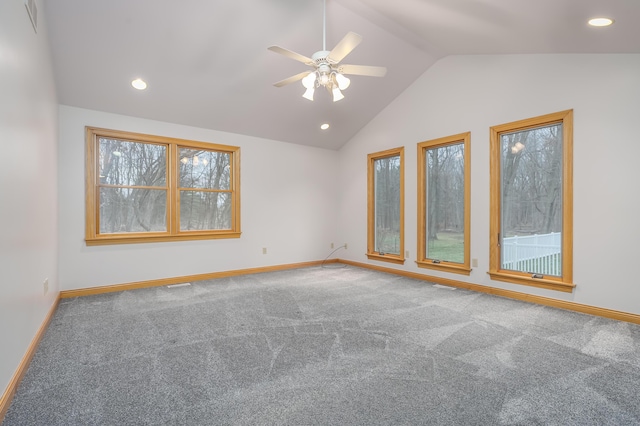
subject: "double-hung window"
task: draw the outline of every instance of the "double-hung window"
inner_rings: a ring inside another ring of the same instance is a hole
[[[368,155],[368,234],[367,257],[372,259],[402,264],[404,263],[404,147],[393,149]]]
[[[424,142],[418,144],[418,254],[416,263],[419,267],[444,270],[468,275],[470,271],[469,247],[470,235],[470,133],[465,133]]]
[[[86,134],[86,241],[87,245],[149,242],[198,239],[235,238],[240,236],[239,148],[237,147],[87,127]]]
[[[490,275],[493,279],[569,292],[573,290],[572,273],[572,159],[573,133],[572,110],[555,113],[492,127],[490,133],[491,191],[490,246]]]

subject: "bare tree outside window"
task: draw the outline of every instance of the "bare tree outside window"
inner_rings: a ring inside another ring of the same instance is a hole
[[[179,180],[180,194],[180,230],[227,229],[231,228],[232,200],[230,188],[231,176],[231,156],[227,153],[204,150],[196,150],[188,148],[179,148],[180,166]]]
[[[391,254],[400,255],[400,156],[395,156],[375,160],[375,251],[384,254],[386,253]]]
[[[99,138],[99,172],[100,190],[99,194],[100,206],[100,233],[118,233],[166,231],[167,227],[166,207],[167,203],[166,169],[167,161],[167,149],[166,145],[146,144],[107,138]]]
[[[457,263],[464,263],[465,253],[464,241],[465,227],[464,203],[465,197],[464,143],[449,145],[425,150],[426,160],[427,215],[426,219],[427,227],[427,258]]]
[[[496,280],[568,292],[574,289],[573,275],[573,110],[567,110],[491,127],[490,131],[491,161],[490,246],[490,262],[489,275]]]
[[[562,123],[501,135],[502,206],[501,255],[501,268],[529,273],[561,276],[562,249],[561,244],[562,220]]]
[[[368,183],[367,256],[371,259],[401,264],[404,263],[404,170],[403,166],[404,148],[400,147],[368,155]]]
[[[467,275],[471,273],[470,260],[470,155],[471,133],[467,132],[418,143],[418,250],[416,263],[419,267],[442,270]]]
[[[236,238],[240,236],[239,165],[239,148],[230,146],[87,127],[86,200],[86,241],[88,245],[219,238]]]

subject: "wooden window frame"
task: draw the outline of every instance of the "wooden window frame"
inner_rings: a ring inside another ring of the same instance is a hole
[[[368,189],[367,193],[368,203],[368,213],[367,220],[368,224],[367,241],[367,254],[368,259],[401,264],[405,263],[404,250],[404,147],[395,148],[374,153],[368,155]],[[400,251],[399,255],[393,254],[385,254],[375,251],[375,161],[377,160],[396,156],[400,156],[400,221]]]
[[[490,266],[488,274],[494,280],[567,292],[571,292],[575,286],[573,282],[573,109],[558,112],[513,122],[491,127],[490,132]],[[531,274],[509,270],[501,269],[500,249],[498,235],[501,231],[501,160],[500,138],[501,134],[521,131],[553,124],[562,124],[563,133],[562,184],[562,200],[563,204],[562,223],[562,277],[545,276],[541,278],[533,278]]]
[[[240,151],[238,147],[143,134],[86,126],[85,202],[86,212],[85,223],[85,241],[87,246],[118,244],[215,239],[240,238]],[[112,234],[100,234],[99,229],[99,194],[100,186],[97,179],[99,155],[97,144],[100,137],[119,139],[132,142],[154,144],[167,146],[167,173],[166,177],[167,193],[167,230],[158,232],[136,232]],[[232,197],[231,206],[231,229],[218,230],[180,231],[179,202],[181,188],[178,185],[178,148],[206,149],[230,154],[231,173],[230,192]]]
[[[470,275],[471,270],[470,263],[470,209],[471,181],[470,177],[471,169],[471,150],[470,146],[471,132],[467,132],[423,142],[417,144],[417,162],[418,214],[418,223],[417,258],[416,263],[417,267],[444,271],[466,275]],[[427,221],[426,214],[427,210],[426,179],[426,166],[425,155],[427,150],[463,143],[464,153],[464,263],[448,262],[438,258],[438,260],[427,257],[426,239],[427,235]]]

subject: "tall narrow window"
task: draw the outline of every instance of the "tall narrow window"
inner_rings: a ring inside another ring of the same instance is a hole
[[[418,145],[418,255],[416,263],[420,267],[444,270],[468,275],[470,271],[469,249],[470,221],[470,132],[424,142]]]
[[[492,279],[570,292],[574,286],[572,279],[572,112],[570,110],[497,126],[491,128],[491,196],[490,273]]]
[[[367,254],[368,258],[402,264],[404,263],[404,148],[401,147],[368,155],[368,247]]]
[[[236,238],[240,236],[239,163],[239,148],[227,146],[87,127],[86,202],[86,241],[88,245],[217,238]]]

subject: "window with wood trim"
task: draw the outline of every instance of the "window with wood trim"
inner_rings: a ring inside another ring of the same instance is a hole
[[[417,266],[424,268],[437,269],[457,273],[470,274],[470,261],[470,132],[423,142],[418,144],[418,229]]]
[[[490,132],[491,156],[490,272],[491,279],[563,291],[571,292],[574,286],[572,274],[572,246],[573,138],[573,110],[559,112],[492,127]]]
[[[227,238],[238,238],[240,234],[240,196],[239,163],[240,149],[236,147],[111,130],[86,127],[86,245],[153,242],[181,240]]]
[[[404,260],[404,147],[393,149],[368,155],[368,233],[367,256],[371,259],[403,264]]]

